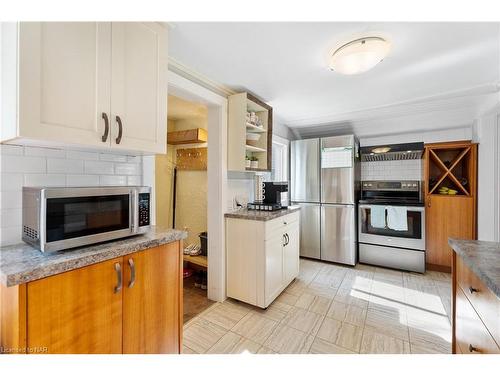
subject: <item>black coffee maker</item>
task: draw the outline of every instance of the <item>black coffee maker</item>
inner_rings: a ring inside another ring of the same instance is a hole
[[[283,197],[283,193],[288,193],[288,182],[264,182],[264,198],[263,203],[268,204],[276,205],[280,205],[282,208],[286,208],[286,203],[284,206],[282,203]]]

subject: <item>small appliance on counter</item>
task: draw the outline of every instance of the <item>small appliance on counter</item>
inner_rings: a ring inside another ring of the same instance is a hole
[[[274,211],[287,208],[286,204],[282,203],[287,201],[283,194],[288,193],[288,182],[262,182],[262,176],[256,176],[255,183],[255,202],[248,204],[247,208],[250,210]]]
[[[147,233],[150,229],[151,187],[128,186],[124,187],[23,187],[22,240],[43,252],[52,252],[126,237],[134,235]]]
[[[425,272],[425,209],[422,196],[421,181],[362,181],[361,186],[361,198],[359,202],[359,213],[358,217],[359,223],[359,261],[363,263],[416,272]]]

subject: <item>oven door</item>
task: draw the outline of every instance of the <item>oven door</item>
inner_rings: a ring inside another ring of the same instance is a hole
[[[41,220],[41,250],[50,252],[125,237],[133,234],[135,217],[133,214],[135,205],[134,190],[129,188],[115,187],[107,188],[42,189]]]
[[[405,231],[399,231],[391,229],[387,227],[383,228],[375,228],[371,226],[371,209],[372,205],[359,205],[359,216],[358,214],[359,225],[358,229],[359,233],[359,242],[361,243],[381,245],[395,247],[399,247],[411,249],[425,250],[425,207],[421,206],[406,206],[407,212],[407,225],[408,229]]]

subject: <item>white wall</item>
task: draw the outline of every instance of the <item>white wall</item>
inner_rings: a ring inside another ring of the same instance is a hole
[[[415,142],[433,143],[438,142],[442,142],[464,140],[472,140],[472,125],[470,126],[460,127],[441,130],[412,132],[400,134],[392,135],[365,137],[360,137],[360,146],[369,146],[389,144],[393,144]],[[393,130],[397,132],[398,128]]]
[[[474,140],[479,143],[478,150],[478,202],[477,206],[478,214],[478,239],[489,241],[500,241],[500,107],[496,110],[478,119],[474,127]]]
[[[110,186],[143,185],[142,156],[129,156],[121,154],[110,154],[91,151],[77,151],[66,149],[43,148],[26,146],[0,145],[0,246],[12,244],[21,242],[22,207],[22,186]]]

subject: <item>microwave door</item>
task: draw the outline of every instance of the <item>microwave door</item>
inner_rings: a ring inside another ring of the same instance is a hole
[[[103,193],[102,189],[98,194],[92,194],[92,191],[87,191],[87,194],[67,196],[54,194],[45,198],[42,207],[41,220],[43,220],[42,251],[54,251],[123,237],[133,234],[135,216],[133,212],[135,205],[131,189],[117,188]]]

